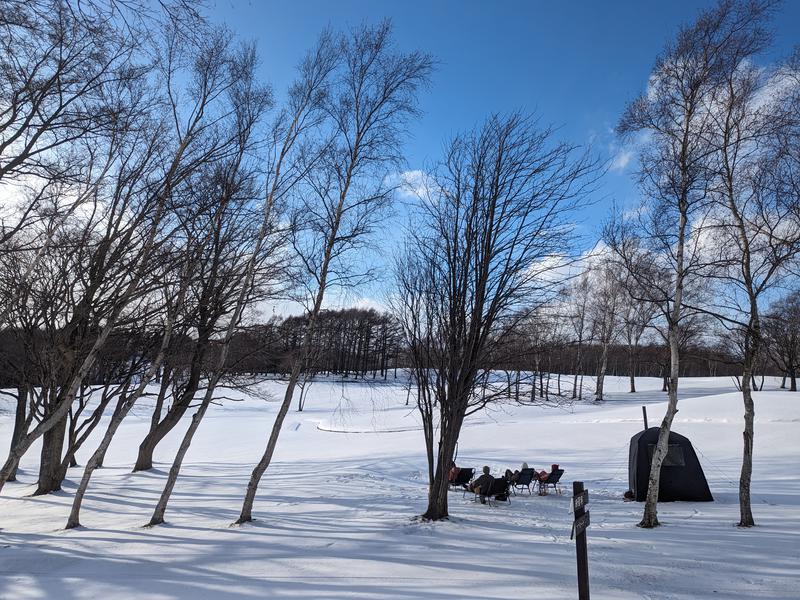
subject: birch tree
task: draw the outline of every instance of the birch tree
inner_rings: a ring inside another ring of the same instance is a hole
[[[225,307],[226,324],[209,372],[202,398],[182,439],[169,471],[164,487],[148,524],[152,526],[164,523],[166,510],[185,458],[194,436],[214,397],[218,385],[223,378],[232,339],[238,329],[246,307],[252,302],[259,277],[268,282],[280,275],[280,262],[281,238],[276,233],[276,215],[273,204],[267,199],[263,204],[257,230],[253,231],[248,225],[254,222],[253,214],[249,209],[261,188],[253,164],[253,151],[258,147],[260,140],[259,126],[271,102],[270,91],[255,81],[255,52],[253,48],[245,48],[230,58],[230,76],[234,82],[229,100],[233,110],[233,128],[238,147],[228,161],[215,169],[210,197],[219,227],[213,233],[212,248],[219,248],[209,268],[209,278],[226,282],[214,294],[228,298],[219,302]]]
[[[318,139],[319,153],[307,168],[303,179],[302,190],[292,211],[292,246],[300,264],[298,276],[304,293],[301,298],[305,306],[307,323],[302,343],[293,360],[285,392],[263,454],[252,472],[237,524],[253,521],[252,511],[259,484],[271,461],[284,420],[289,410],[298,381],[309,366],[316,323],[327,291],[332,287],[351,287],[371,277],[370,269],[357,266],[353,258],[361,251],[392,198],[394,187],[388,183],[401,162],[400,150],[408,120],[417,113],[417,92],[427,82],[433,66],[430,57],[419,52],[401,53],[393,48],[389,22],[373,27],[364,26],[337,37],[329,92],[315,110],[321,110],[326,118]]]
[[[702,256],[698,246],[705,224],[711,175],[709,165],[712,149],[707,139],[712,121],[705,107],[719,80],[725,44],[750,19],[727,10],[730,3],[724,2],[720,6],[701,13],[695,22],[682,27],[658,58],[651,74],[647,92],[629,104],[618,125],[618,132],[624,136],[646,135],[640,154],[640,181],[646,200],[637,215],[627,220],[617,217],[605,230],[605,240],[622,261],[630,275],[637,280],[661,309],[667,328],[670,363],[667,410],[661,422],[658,441],[652,457],[647,497],[640,527],[658,527],[657,509],[661,468],[666,453],[670,430],[677,410],[680,363],[679,331],[684,314],[684,291],[701,266]]]
[[[592,333],[592,338],[600,347],[600,357],[598,362],[595,391],[595,400],[600,402],[604,401],[604,385],[608,362],[609,348],[619,336],[619,315],[622,298],[622,287],[610,261],[600,259],[600,264],[591,267],[590,276],[592,283],[591,305],[588,310],[588,314]]]
[[[725,45],[725,71],[721,74],[718,90],[708,108],[714,120],[710,138],[714,152],[713,158],[715,215],[716,220],[712,238],[714,261],[712,276],[722,284],[714,310],[716,316],[727,327],[736,330],[742,341],[742,368],[741,389],[744,407],[743,454],[739,484],[740,528],[755,525],[750,496],[752,468],[755,407],[752,392],[757,361],[764,352],[762,300],[790,274],[790,268],[800,255],[800,197],[790,183],[800,164],[800,124],[794,111],[800,97],[800,86],[793,73],[788,77],[780,70],[756,67],[754,60],[770,43],[768,23],[775,2],[763,1],[737,4],[725,7],[732,17],[747,18],[745,24]]]

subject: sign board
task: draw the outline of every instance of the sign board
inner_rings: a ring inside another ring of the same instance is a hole
[[[589,502],[588,490],[585,490],[579,494],[572,497],[572,513],[576,512],[577,510],[586,506]]]
[[[573,481],[573,495],[571,507],[574,514],[574,522],[570,539],[576,537],[576,556],[577,562],[578,600],[590,600],[589,589],[588,561],[587,538],[586,530],[590,523],[590,514],[586,510],[589,501],[588,494],[582,481]]]
[[[590,523],[590,514],[591,513],[587,512],[577,518],[574,523],[574,531],[575,535],[579,535],[584,532]]]

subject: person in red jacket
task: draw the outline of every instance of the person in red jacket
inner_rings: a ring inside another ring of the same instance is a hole
[[[452,461],[448,474],[448,482],[453,483],[456,481],[461,469],[457,467],[455,461]]]

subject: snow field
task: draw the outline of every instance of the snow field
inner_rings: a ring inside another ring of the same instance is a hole
[[[489,508],[451,491],[451,521],[427,524],[412,518],[424,511],[426,490],[424,447],[415,410],[404,405],[407,394],[404,384],[314,382],[305,411],[289,413],[273,463],[263,479],[252,526],[234,527],[250,471],[263,449],[278,403],[249,398],[212,407],[194,439],[167,513],[168,525],[145,529],[182,431],[173,431],[157,452],[154,472],[131,474],[130,468],[149,421],[149,406],[142,404],[126,419],[109,451],[105,468],[95,473],[82,513],[83,530],[63,531],[81,468],[70,470],[63,492],[34,498],[36,447],[23,462],[18,483],[8,484],[0,497],[0,599],[177,598],[209,599],[292,598],[576,598],[574,543],[570,541],[569,491],[573,480],[583,480],[590,492],[589,556],[592,598],[666,598],[794,599],[800,588],[800,395],[775,390],[775,381],[756,396],[756,437],[753,497],[757,528],[738,530],[737,482],[741,451],[742,406],[730,379],[685,379],[674,429],[693,440],[716,502],[660,504],[661,529],[637,529],[643,505],[621,501],[627,486],[627,440],[642,427],[640,404],[647,403],[651,426],[660,422],[665,406],[659,380],[637,379],[638,394],[626,394],[626,379],[607,378],[608,401],[599,406],[588,402],[560,408],[500,405],[468,419],[459,444],[458,465],[478,468],[487,463],[496,474],[525,462],[542,469],[555,462],[565,468],[564,495],[511,497],[511,503]],[[0,414],[0,445],[7,446],[14,417],[8,410]],[[83,462],[93,446],[91,439],[77,457]],[[267,387],[277,399],[283,386],[274,382]]]

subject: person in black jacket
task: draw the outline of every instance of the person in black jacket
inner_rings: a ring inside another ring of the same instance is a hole
[[[490,474],[490,470],[489,466],[484,466],[482,475],[475,479],[470,485],[469,490],[479,495],[481,503],[486,504],[486,494],[491,490],[494,479]]]

